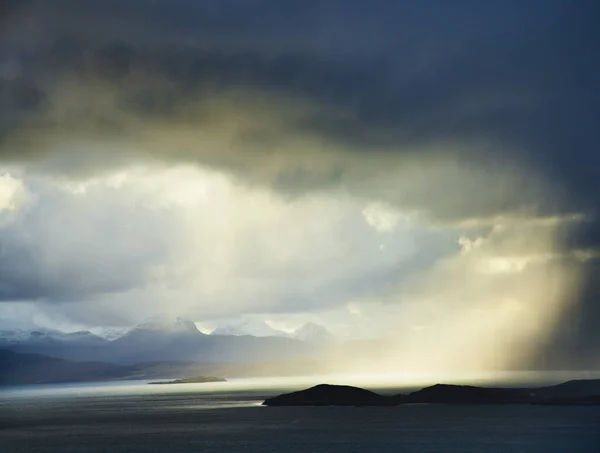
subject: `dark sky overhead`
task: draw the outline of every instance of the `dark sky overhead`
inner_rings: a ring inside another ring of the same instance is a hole
[[[518,346],[548,363],[598,363],[600,342],[599,267],[600,149],[600,5],[591,0],[463,1],[244,0],[2,1],[0,5],[0,318],[4,324],[94,328],[128,325],[157,312],[183,313],[199,323],[254,316],[286,329],[303,320],[315,320],[343,336],[385,334],[417,335],[424,349],[442,341],[450,351],[486,332],[481,351]]]

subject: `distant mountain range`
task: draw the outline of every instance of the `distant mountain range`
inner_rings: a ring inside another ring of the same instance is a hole
[[[286,338],[291,338],[306,342],[310,344],[319,345],[324,345],[334,342],[335,338],[326,327],[310,322],[306,323],[291,333],[281,330],[275,329],[264,321],[246,320],[241,322],[222,325],[212,331],[210,335],[233,335],[237,336],[244,335],[248,335],[260,337],[275,336]]]
[[[21,353],[0,348],[0,385],[19,385],[72,382],[94,382],[114,380],[135,380],[177,379],[198,375],[223,377],[290,376],[306,374],[308,370],[316,368],[316,362],[311,359],[301,359],[246,363],[230,363],[179,361],[158,361],[130,364],[120,364],[98,361],[75,361],[38,354]]]
[[[64,342],[94,344],[100,344],[105,342],[105,339],[88,331],[82,331],[67,333],[57,330],[50,329],[38,330],[8,329],[0,329],[0,347],[9,345],[29,343],[32,344],[38,344]]]
[[[184,361],[230,363],[247,363],[299,358],[310,354],[315,347],[310,342],[281,336],[225,335],[213,334],[207,335],[199,331],[194,322],[183,318],[168,319],[155,318],[149,319],[115,339],[109,340],[88,332],[65,333],[53,330],[36,331],[8,330],[0,331],[0,347],[15,352],[39,354],[71,360],[103,361],[121,364],[162,361]]]
[[[125,372],[124,367],[113,364],[97,362],[77,362],[36,354],[22,354],[0,348],[0,385],[18,385],[63,382],[97,381],[117,379],[121,378]]]
[[[143,379],[165,379],[197,374],[201,368],[200,364],[189,362],[159,362],[131,365],[120,365],[112,363],[93,361],[79,362],[37,354],[21,353],[0,349],[0,385],[19,385],[70,382],[92,382],[112,380]]]
[[[250,335],[259,337],[276,336],[288,338],[291,337],[290,334],[282,330],[279,330],[272,327],[266,322],[258,320],[243,320],[245,321],[238,322],[226,323],[215,328],[211,333],[211,335]]]
[[[307,342],[308,343],[316,345],[325,345],[330,344],[334,342],[334,337],[325,327],[310,322],[305,324],[299,328],[295,331],[293,337],[298,340]]]

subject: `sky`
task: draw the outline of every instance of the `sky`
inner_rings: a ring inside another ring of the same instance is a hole
[[[402,355],[408,364],[422,360],[517,363],[597,364],[600,343],[599,208],[600,33],[596,24],[600,9],[594,0],[415,1],[289,0],[5,1],[0,5],[0,327],[49,327],[69,330],[119,328],[155,315],[183,316],[212,327],[234,320],[260,320],[288,332],[309,321],[325,326],[340,339],[393,338],[391,361]]]

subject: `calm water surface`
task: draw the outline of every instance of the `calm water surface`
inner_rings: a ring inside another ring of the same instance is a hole
[[[314,384],[309,380],[261,379],[209,384],[149,385],[144,381],[92,384],[32,386],[0,389],[0,453],[175,452],[435,452],[512,453],[563,452],[600,453],[600,407],[474,406],[417,405],[386,408],[267,408],[260,405],[265,397]]]

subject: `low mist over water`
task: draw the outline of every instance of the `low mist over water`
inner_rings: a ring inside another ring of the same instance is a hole
[[[420,388],[438,383],[489,386],[502,386],[511,387],[520,386],[531,387],[555,384],[574,379],[600,379],[600,371],[590,372],[580,372],[564,371],[562,372],[516,372],[453,374],[413,374],[409,373],[399,374],[350,374],[313,376],[242,378],[230,378],[226,382],[177,384],[160,386],[148,385],[157,380],[140,380],[34,385],[0,387],[0,395],[4,399],[14,399],[21,398],[70,399],[84,397],[104,396],[113,397],[124,395],[134,396],[184,394],[224,396],[231,392],[238,392],[245,395],[255,395],[259,403],[267,397],[279,393],[298,390],[323,383],[358,386],[385,392],[400,392]]]

